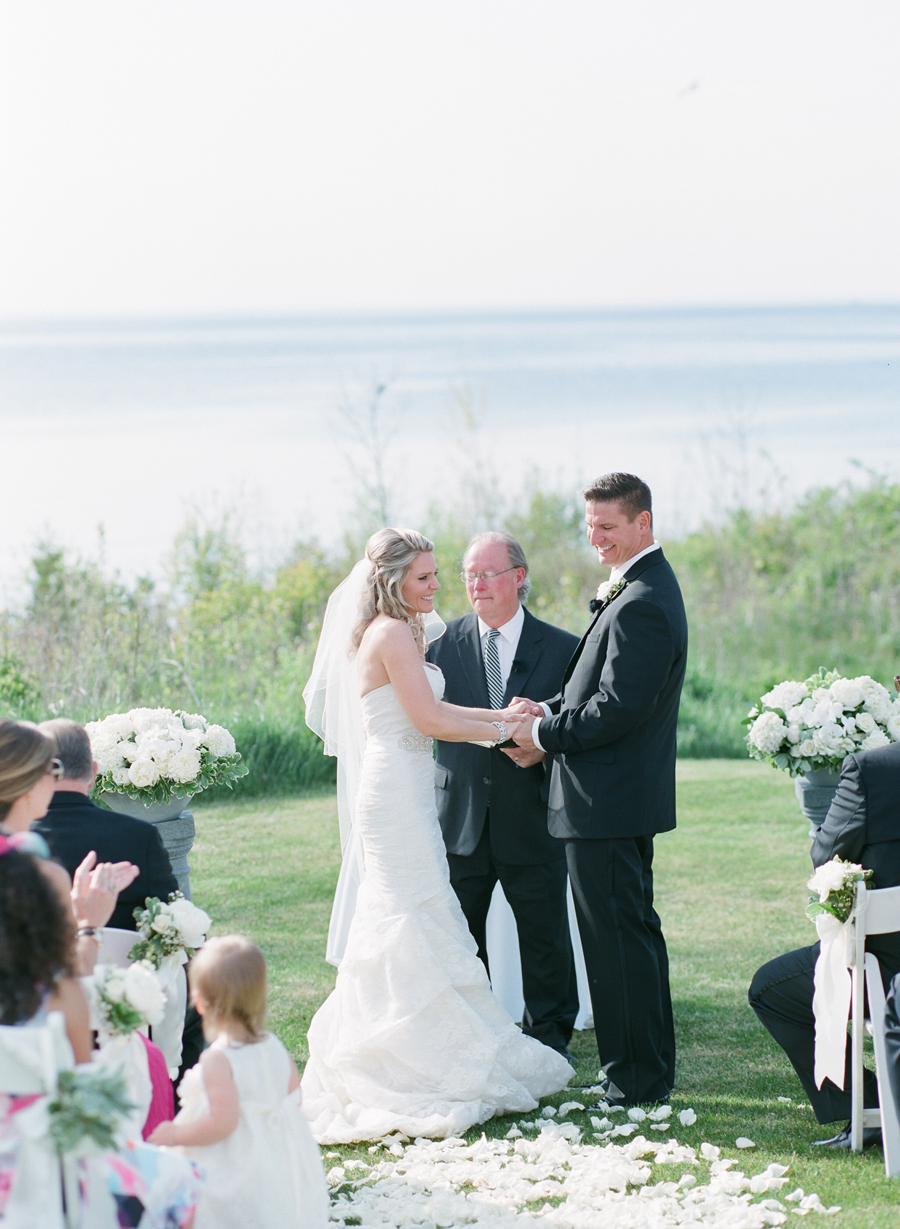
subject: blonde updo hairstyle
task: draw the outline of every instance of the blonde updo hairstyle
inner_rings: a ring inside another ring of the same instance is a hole
[[[379,613],[406,622],[410,627],[419,650],[424,654],[426,643],[424,625],[420,614],[411,614],[404,602],[401,588],[416,557],[434,550],[434,543],[416,530],[389,527],[377,531],[367,542],[365,555],[372,565],[372,571],[360,604],[360,617],[351,637],[352,652],[356,653],[366,629]]]
[[[42,733],[31,723],[0,719],[0,824],[4,820],[17,799],[25,794],[47,773],[55,752],[54,742]]]

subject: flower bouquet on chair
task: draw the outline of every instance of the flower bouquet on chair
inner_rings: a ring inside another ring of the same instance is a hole
[[[165,997],[151,962],[138,962],[125,969],[107,965],[99,965],[94,970],[91,987],[91,1004],[98,1028],[99,1049],[95,1057],[97,1062],[108,1069],[121,1071],[132,1108],[124,1126],[125,1139],[140,1140],[153,1095],[153,1088],[146,1045],[138,1030],[160,1024],[164,1015]]]
[[[165,904],[156,897],[147,897],[144,908],[137,907],[134,912],[139,938],[128,955],[132,960],[148,962],[155,971],[165,997],[165,1009],[162,1021],[154,1028],[153,1040],[164,1054],[171,1078],[175,1078],[181,1059],[184,1016],[187,1003],[186,975],[183,967],[205,940],[211,923],[210,916],[176,891]]]

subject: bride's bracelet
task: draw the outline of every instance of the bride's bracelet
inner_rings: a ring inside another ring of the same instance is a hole
[[[497,720],[490,723],[498,729],[498,737],[494,745],[498,745],[507,741],[509,736],[505,722]]]

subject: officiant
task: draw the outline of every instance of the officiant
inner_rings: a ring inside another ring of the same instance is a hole
[[[472,744],[436,742],[436,805],[447,851],[451,881],[489,974],[485,923],[498,880],[514,914],[519,942],[524,999],[523,1031],[566,1056],[579,1007],[566,901],[567,876],[564,843],[548,834],[544,754],[516,751],[517,763],[501,751]],[[572,634],[534,617],[523,604],[530,586],[527,561],[521,545],[508,533],[490,532],[475,536],[466,549],[461,576],[473,612],[449,622],[446,634],[432,645],[427,656],[445,674],[445,701],[462,706],[501,709],[514,696],[538,699],[554,693],[578,641]]]

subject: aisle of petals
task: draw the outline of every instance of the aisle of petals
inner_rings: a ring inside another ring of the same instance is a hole
[[[482,1139],[471,1145],[457,1138],[437,1141],[419,1139],[405,1147],[401,1136],[384,1142],[390,1159],[377,1160],[382,1145],[372,1147],[373,1162],[349,1161],[328,1171],[329,1182],[339,1191],[332,1210],[332,1224],[363,1229],[451,1229],[457,1225],[500,1229],[658,1229],[689,1224],[736,1229],[757,1229],[786,1223],[789,1215],[834,1214],[839,1207],[826,1208],[815,1194],[805,1195],[801,1188],[776,1198],[788,1182],[786,1166],[772,1164],[756,1176],[747,1176],[715,1146],[703,1143],[698,1151],[671,1138],[664,1141],[637,1136],[624,1142],[582,1143],[582,1131],[575,1123],[542,1120],[521,1122],[505,1139]],[[660,1176],[654,1181],[654,1166],[678,1166],[678,1177]],[[704,1181],[693,1171],[702,1167]]]

